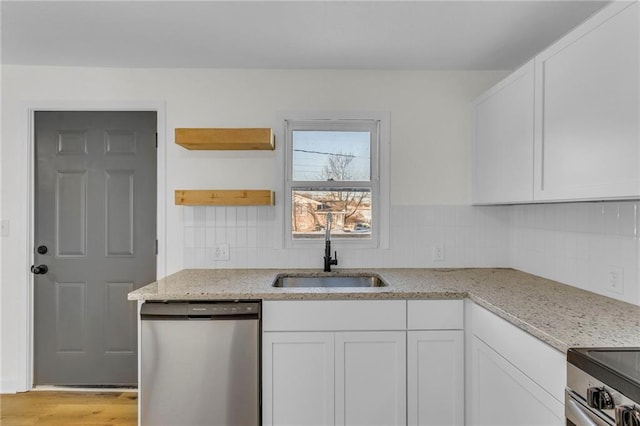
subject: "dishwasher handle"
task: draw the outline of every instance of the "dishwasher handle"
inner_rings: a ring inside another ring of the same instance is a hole
[[[218,320],[239,319],[260,319],[260,302],[255,302],[217,302],[203,303],[167,302],[147,302],[142,305],[140,313],[141,320],[179,320],[202,319]]]

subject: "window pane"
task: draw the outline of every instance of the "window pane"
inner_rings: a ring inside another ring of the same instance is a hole
[[[370,181],[371,177],[371,136],[369,131],[317,131],[295,130],[292,133],[293,148],[292,159],[292,181]]]
[[[371,188],[342,188],[338,190],[306,190],[296,189],[292,190],[292,234],[294,239],[309,239],[324,238],[328,212],[332,213],[331,239],[370,239],[372,222],[371,211]]]

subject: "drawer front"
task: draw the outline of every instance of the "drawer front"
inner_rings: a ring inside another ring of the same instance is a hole
[[[459,330],[463,329],[464,309],[464,304],[463,300],[409,300],[407,308],[408,312],[408,329],[413,330]]]
[[[406,300],[344,301],[327,300],[317,301],[263,301],[263,331],[344,331],[367,330],[406,330]]]

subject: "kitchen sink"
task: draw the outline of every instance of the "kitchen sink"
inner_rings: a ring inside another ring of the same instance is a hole
[[[384,287],[388,285],[378,276],[374,275],[316,275],[312,276],[284,275],[278,276],[273,284],[273,287],[292,288],[328,288],[351,287]]]

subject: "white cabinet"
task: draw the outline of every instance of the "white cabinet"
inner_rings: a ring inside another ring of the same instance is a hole
[[[467,392],[466,405],[467,423],[473,425],[535,425],[548,426],[565,424],[563,401],[566,378],[566,363],[564,354],[495,315],[471,302],[467,302],[465,315],[467,347]]]
[[[399,330],[406,329],[406,300],[363,300],[359,301],[347,300],[306,300],[302,301],[263,301],[263,331],[340,331],[363,330],[371,331],[388,330]]]
[[[640,6],[638,2],[614,1],[484,94],[475,103],[476,122],[475,137],[473,203],[486,204],[620,199],[640,198]]]
[[[335,334],[335,385],[335,424],[340,426],[359,425],[377,425],[381,426],[406,425],[406,331],[386,331],[384,332],[339,332]]]
[[[406,425],[406,331],[310,332],[265,332],[263,340],[263,425],[376,425],[385,426]]]
[[[464,363],[463,300],[414,300],[408,301],[407,364],[407,418],[409,426],[443,426],[464,424]]]
[[[263,425],[353,425],[358,424],[391,426],[406,424],[406,301],[263,301]]]
[[[427,426],[464,425],[464,390],[463,331],[456,330],[433,331],[408,331],[407,336],[407,362],[408,374],[407,378],[408,398],[408,426]]]
[[[560,426],[565,424],[562,404],[551,396],[543,389],[480,339],[475,336],[472,345],[473,354],[472,377],[473,384],[472,417],[470,424],[479,426],[483,425],[492,426],[549,426],[556,425]]]
[[[334,333],[321,333],[263,333],[263,425],[328,425],[333,423],[334,415]]]
[[[640,9],[639,3],[615,2],[536,57],[536,86],[539,93],[536,110],[535,175],[534,198],[543,201],[637,197],[640,193]]]
[[[464,305],[462,300],[374,300],[368,301],[263,301],[263,425],[270,425],[437,425],[464,425],[464,338],[463,325]]]
[[[534,131],[534,62],[530,61],[480,97],[475,101],[475,152],[473,198],[474,204],[527,202],[533,200],[533,153]]]

